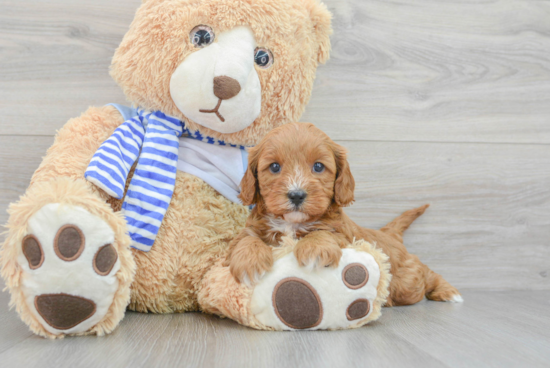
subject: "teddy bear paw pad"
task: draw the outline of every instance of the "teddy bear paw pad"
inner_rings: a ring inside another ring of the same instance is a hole
[[[59,294],[43,294],[35,297],[35,306],[38,312],[49,325],[59,330],[66,330],[75,326],[89,318],[95,313],[96,307],[95,303],[88,299],[76,296],[61,293]]]
[[[281,321],[286,325],[294,329],[302,329],[315,327],[321,322],[323,313],[322,306],[318,295],[314,288],[307,282],[298,278],[287,278],[280,281],[275,287],[272,298],[275,312]]]
[[[370,253],[348,248],[343,250],[343,254],[338,267],[334,268],[307,269],[299,266],[294,254],[290,253],[276,261],[272,270],[265,275],[254,288],[251,300],[251,312],[261,324],[278,330],[317,329],[337,329],[348,328],[360,325],[372,313],[372,306],[377,296],[377,289],[380,278],[380,272],[379,265]]]
[[[28,306],[31,312],[47,331],[54,334],[65,334],[85,332],[101,321],[108,311],[118,287],[118,280],[115,276],[120,267],[120,263],[117,252],[113,245],[115,238],[114,232],[106,222],[80,207],[64,205],[53,203],[43,207],[30,218],[28,225],[28,234],[23,238],[18,261],[23,270],[22,289]]]

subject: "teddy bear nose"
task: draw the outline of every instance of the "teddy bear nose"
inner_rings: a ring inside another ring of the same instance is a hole
[[[296,190],[298,191],[289,191],[287,195],[289,199],[294,205],[295,206],[299,206],[303,202],[307,195],[306,191],[300,190]]]
[[[237,95],[240,91],[241,87],[238,81],[230,77],[226,76],[219,76],[214,78],[214,95],[222,100],[226,100],[231,98]]]

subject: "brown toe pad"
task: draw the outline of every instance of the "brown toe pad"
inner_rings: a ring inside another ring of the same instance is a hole
[[[31,269],[35,269],[39,268],[42,264],[44,260],[44,254],[40,243],[37,238],[33,235],[27,235],[23,240],[22,245],[22,249],[23,253],[27,260]]]
[[[365,266],[359,263],[353,263],[348,265],[343,269],[342,274],[342,278],[344,283],[348,288],[353,289],[358,289],[364,286],[368,282],[369,276],[368,271]]]
[[[59,330],[66,330],[71,328],[91,317],[96,312],[96,304],[91,300],[81,297],[60,293],[62,294],[44,294],[35,297],[35,305],[36,309],[42,318],[52,327]]]
[[[96,273],[102,276],[106,276],[110,273],[117,260],[118,256],[116,251],[112,245],[108,244],[100,248],[97,252],[94,257],[93,264],[94,269]]]
[[[274,289],[272,297],[273,305],[276,313],[280,320],[286,325],[295,329],[303,329],[315,327],[321,322],[323,315],[323,309],[319,296],[313,287],[308,283],[301,279],[292,277],[281,280]]]
[[[366,299],[357,299],[348,306],[346,313],[347,319],[351,321],[352,320],[360,319],[368,315],[370,308],[370,302]]]
[[[85,238],[81,230],[76,225],[65,225],[59,229],[54,240],[54,251],[59,258],[66,261],[74,261],[80,256],[84,249]]]

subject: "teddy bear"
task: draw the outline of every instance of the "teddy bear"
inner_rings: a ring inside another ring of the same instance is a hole
[[[331,14],[318,0],[144,0],[113,58],[110,74],[123,90],[130,106],[110,105],[91,107],[79,117],[70,120],[60,129],[24,195],[9,208],[8,234],[1,250],[1,272],[11,294],[11,304],[34,333],[49,338],[61,338],[67,335],[108,334],[117,326],[127,309],[140,312],[173,313],[199,310],[229,317],[251,327],[266,329],[290,329],[267,312],[260,290],[272,288],[267,275],[264,289],[236,283],[222,265],[230,241],[243,227],[250,210],[238,201],[239,185],[247,165],[247,148],[254,145],[271,129],[299,119],[310,97],[317,66],[330,57]],[[364,242],[350,245],[350,264],[357,252],[364,254],[364,265],[372,276],[367,287],[374,305],[361,323],[377,318],[385,298],[389,273],[383,254]],[[293,267],[288,242],[279,252],[274,269],[284,270]]]

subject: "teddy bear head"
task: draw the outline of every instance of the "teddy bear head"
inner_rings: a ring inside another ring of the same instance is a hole
[[[111,74],[132,104],[151,111],[159,110],[185,121],[189,129],[232,144],[253,145],[273,128],[299,119],[309,99],[318,63],[324,63],[329,56],[331,27],[330,20],[331,16],[326,7],[317,0],[144,0],[123,40],[112,59]]]

